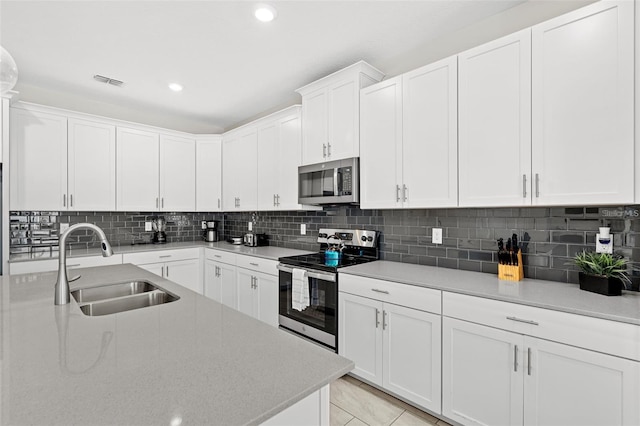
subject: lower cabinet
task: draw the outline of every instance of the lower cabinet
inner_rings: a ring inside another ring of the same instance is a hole
[[[204,289],[204,295],[225,305],[234,309],[238,309],[238,304],[236,280],[236,269],[235,265],[231,265],[207,258],[205,258]]]
[[[200,249],[196,248],[189,248],[185,249],[177,249],[161,250],[149,252],[129,253],[123,255],[123,263],[131,263],[159,276],[174,282],[198,293],[203,295],[202,277],[200,259]]]
[[[443,298],[443,315],[460,315],[463,319],[443,317],[442,328],[442,415],[464,425],[640,425],[640,362],[594,350],[574,346],[576,336],[582,335],[581,328],[591,328],[587,320],[599,322],[603,333],[627,340],[626,324],[617,324],[610,321],[582,317],[467,296],[445,294]],[[566,341],[574,340],[571,345],[552,341],[531,335],[549,335],[557,330],[567,334]],[[583,342],[586,347],[597,343],[590,338]],[[624,326],[618,334],[614,330],[619,326]],[[616,351],[616,345],[611,345],[611,350]]]
[[[246,314],[275,327],[278,327],[278,277],[238,267],[237,272],[238,310]]]
[[[354,361],[356,366],[352,372],[355,376],[381,387],[419,406],[436,413],[441,412],[441,317],[439,313],[433,313],[384,301],[386,299],[402,302],[425,291],[415,302],[431,298],[436,299],[439,307],[440,292],[416,287],[408,290],[419,292],[414,295],[405,294],[403,287],[412,287],[384,281],[344,275],[340,277],[341,291],[339,295],[339,340],[338,344],[339,354]],[[362,293],[371,293],[371,297],[363,297]]]
[[[82,268],[98,266],[115,265],[124,263],[122,254],[115,254],[109,257],[98,256],[76,257],[68,257],[66,263],[69,277],[73,277],[72,269],[77,268]],[[10,263],[9,266],[9,273],[12,275],[28,273],[36,273],[52,271],[57,271],[59,266],[59,259],[49,259],[45,260],[38,260]]]

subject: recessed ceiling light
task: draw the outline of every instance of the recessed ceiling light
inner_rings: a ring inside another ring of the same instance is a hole
[[[265,4],[261,4],[256,7],[254,14],[257,19],[262,22],[270,22],[274,20],[277,16],[277,11],[273,6]]]
[[[177,83],[170,83],[168,86],[170,90],[174,91],[175,92],[179,92],[183,90],[183,86]]]

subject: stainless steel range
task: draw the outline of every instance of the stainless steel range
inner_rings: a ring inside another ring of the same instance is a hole
[[[279,321],[280,327],[303,336],[328,347],[337,352],[338,314],[338,270],[343,267],[374,261],[379,258],[378,244],[379,232],[366,230],[320,229],[317,240],[320,245],[319,253],[279,258]]]

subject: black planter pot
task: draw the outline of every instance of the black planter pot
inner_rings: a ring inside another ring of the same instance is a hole
[[[617,278],[609,278],[605,276],[586,274],[582,272],[579,272],[579,279],[580,289],[608,296],[618,296],[622,294],[623,284],[621,280]]]

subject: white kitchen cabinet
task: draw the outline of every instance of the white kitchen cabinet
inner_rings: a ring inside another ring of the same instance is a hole
[[[201,212],[217,212],[222,211],[222,137],[218,135],[210,135],[208,136],[198,136],[196,143],[196,211]]]
[[[402,285],[385,281],[347,275],[341,276],[339,302],[339,344],[339,354],[353,360],[356,364],[352,374],[434,412],[440,413],[441,395],[440,355],[441,343],[440,291]],[[435,312],[431,312],[415,309],[416,305]],[[397,303],[408,304],[403,306]]]
[[[507,424],[512,425],[566,425],[605,424],[640,425],[640,407],[635,402],[640,399],[640,357],[637,346],[638,326],[458,294],[443,292],[443,330],[442,369],[443,385],[442,414],[455,421],[467,425]]]
[[[257,154],[259,158],[257,176],[257,201],[259,210],[277,210],[278,204],[278,194],[280,186],[279,170],[291,167],[297,169],[297,165],[299,161],[294,165],[281,162],[280,151],[280,128],[279,123],[275,120],[270,120],[258,127],[257,144]],[[293,182],[289,181],[287,185],[291,186]]]
[[[159,192],[159,135],[156,133],[121,127],[117,127],[117,211],[158,211],[160,207]]]
[[[68,121],[68,196],[67,205],[69,210],[88,211],[116,211],[116,129],[113,125],[71,118]]]
[[[160,211],[176,212],[195,211],[196,205],[196,149],[195,140],[186,138],[164,135],[160,135],[160,176],[159,181]]]
[[[534,26],[532,30],[532,168],[534,188],[533,205],[597,204],[620,204],[634,202],[634,115],[634,32],[633,1],[607,1],[596,3]]]
[[[279,314],[278,302],[279,294],[279,280],[276,266],[278,262],[261,258],[246,256],[237,256],[237,268],[236,272],[237,280],[238,310],[275,327],[279,324],[278,314]]]
[[[217,250],[205,249],[205,266],[204,289],[204,295],[225,305],[234,309],[238,309],[238,304],[236,268],[236,255],[231,253]]]
[[[455,56],[394,78],[369,86],[361,91],[361,207],[366,208],[420,208],[457,206],[457,61]]]
[[[97,266],[118,265],[123,263],[123,256],[120,254],[115,254],[109,257],[97,256],[73,257],[68,257],[66,262],[69,273],[69,277],[76,275],[71,270],[78,268],[84,268]],[[59,259],[47,259],[45,260],[36,260],[20,262],[14,262],[9,264],[9,273],[12,275],[30,273],[36,273],[52,271],[57,271],[59,266]]]
[[[10,210],[67,210],[67,118],[59,115],[16,108],[11,108],[10,155]]]
[[[202,268],[200,262],[200,250],[196,248],[189,248],[187,249],[178,249],[160,250],[147,252],[127,253],[123,255],[123,263],[131,263],[157,275],[170,280],[203,295],[203,285]]]
[[[458,54],[459,128],[459,207],[488,206],[507,206],[530,205],[531,199],[531,30],[527,29]]]
[[[257,167],[258,163],[257,148],[257,128],[253,125],[247,125],[228,134],[223,135],[223,209],[227,211],[257,211]]]
[[[384,75],[379,71],[365,62],[361,61],[296,90],[302,95],[302,165],[312,164],[327,161],[359,156],[359,114],[359,90],[381,80]]]

